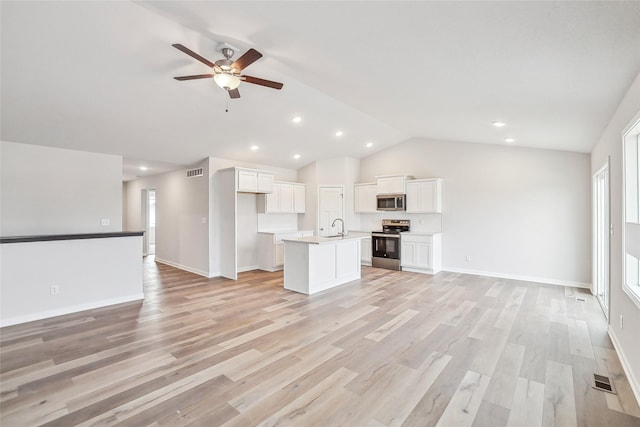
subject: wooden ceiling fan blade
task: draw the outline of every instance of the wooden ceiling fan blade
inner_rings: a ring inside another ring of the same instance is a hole
[[[239,72],[250,65],[254,62],[261,58],[263,55],[259,52],[252,48],[251,48],[234,62],[231,66],[231,68],[236,68],[237,72]]]
[[[249,83],[251,83],[268,87],[275,89],[280,89],[283,87],[283,83],[267,80],[251,76],[250,76],[245,75],[241,77],[241,79]]]
[[[216,67],[214,63],[210,61],[198,54],[189,49],[181,44],[172,44],[172,46],[179,50],[195,59],[212,68]]]
[[[228,90],[228,91],[230,98],[234,99],[236,98],[240,98],[240,94],[238,89],[236,88],[237,89],[232,89]]]
[[[215,75],[211,74],[201,74],[199,75],[194,75],[184,76],[174,77],[174,79],[181,81],[197,79],[210,78],[211,78]]]

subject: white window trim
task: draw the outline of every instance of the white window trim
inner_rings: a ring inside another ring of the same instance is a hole
[[[622,190],[622,260],[622,289],[640,310],[640,282],[636,287],[627,283],[627,273],[626,228],[628,223],[626,216],[626,163],[626,144],[630,139],[637,141],[640,151],[640,113],[638,113],[627,128],[623,131],[622,140],[622,160],[623,172],[622,179],[623,183]],[[638,223],[630,223],[634,228],[638,224],[640,227],[640,218]],[[640,270],[637,274],[640,276]],[[636,167],[640,168],[640,164]]]

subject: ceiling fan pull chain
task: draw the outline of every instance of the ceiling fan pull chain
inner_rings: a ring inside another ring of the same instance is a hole
[[[229,104],[229,98],[226,98],[226,105],[225,112],[227,112],[228,114],[229,110],[228,108]]]

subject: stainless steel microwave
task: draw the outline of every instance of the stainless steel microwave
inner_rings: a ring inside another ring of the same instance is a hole
[[[377,198],[377,211],[401,211],[406,210],[406,205],[405,200],[406,196],[403,194],[380,194],[376,196]]]

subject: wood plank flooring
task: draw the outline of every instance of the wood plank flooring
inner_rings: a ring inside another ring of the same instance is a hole
[[[607,335],[606,322],[595,298],[584,290],[442,272],[433,276],[363,267],[363,279],[310,297],[284,290],[282,273],[255,271],[240,274],[239,280],[208,279],[145,259],[145,301],[83,312],[0,329],[0,423],[3,427],[45,425],[192,426],[492,426],[640,426],[640,410]],[[612,395],[591,388],[592,373],[611,376],[618,394]]]

